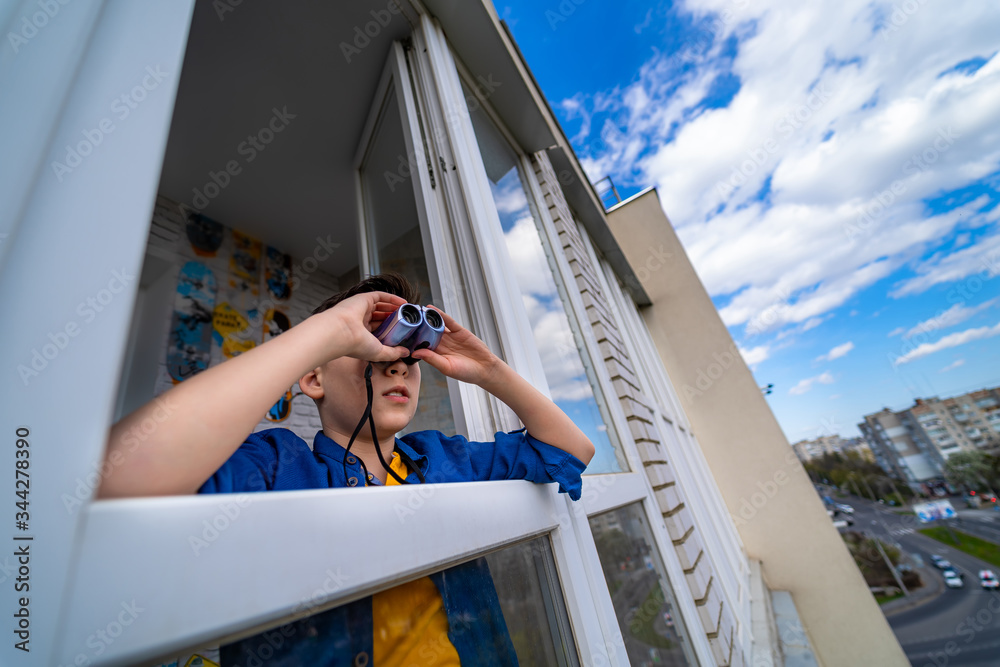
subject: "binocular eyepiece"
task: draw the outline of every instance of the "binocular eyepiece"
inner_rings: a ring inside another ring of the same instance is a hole
[[[406,346],[412,355],[414,351],[425,348],[435,350],[445,330],[443,319],[435,309],[413,304],[403,304],[372,333],[385,345],[391,347]]]

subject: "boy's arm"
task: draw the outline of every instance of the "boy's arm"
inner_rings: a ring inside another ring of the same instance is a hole
[[[414,357],[426,361],[445,375],[461,381],[477,384],[510,407],[520,419],[532,437],[570,453],[585,464],[589,464],[596,449],[589,439],[563,411],[488,349],[484,343],[443,311],[437,310],[442,314],[447,330],[436,350],[420,350],[413,353]]]
[[[347,298],[335,307],[311,317],[272,340],[184,381],[112,426],[106,451],[105,470],[97,497],[123,497],[193,493],[238,449],[265,413],[292,384],[309,371],[339,356],[349,356],[376,361],[392,361],[409,352],[403,347],[384,347],[371,333],[372,328],[406,300],[379,291]]]

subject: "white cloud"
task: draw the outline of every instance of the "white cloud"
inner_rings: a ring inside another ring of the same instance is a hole
[[[593,392],[582,363],[578,347],[571,331],[532,218],[528,215],[518,219],[510,230],[504,234],[517,281],[539,351],[553,400],[558,401],[576,401],[591,397]]]
[[[789,393],[793,395],[800,395],[809,391],[815,383],[824,384],[832,384],[834,380],[833,376],[827,371],[819,375],[804,379],[790,389]]]
[[[844,356],[852,350],[854,349],[854,345],[852,341],[849,341],[833,348],[827,353],[816,358],[816,361],[831,361]]]
[[[902,334],[907,331],[905,327],[897,327],[888,333],[886,336],[891,337]]]
[[[970,202],[949,213],[927,216],[926,199],[982,179],[1000,166],[1000,128],[995,121],[1000,102],[1000,61],[994,36],[1000,32],[1000,11],[976,0],[924,4],[899,27],[887,22],[895,7],[889,0],[806,3],[784,0],[735,3],[730,0],[687,0],[681,8],[705,20],[733,17],[714,23],[716,33],[705,47],[658,54],[643,66],[637,81],[624,89],[573,98],[586,125],[576,139],[597,179],[611,172],[617,183],[657,184],[660,197],[705,285],[714,297],[728,297],[720,311],[727,326],[748,323],[754,333],[815,320],[909,263],[918,275],[895,286],[893,296],[916,294],[938,283],[968,278],[1000,263],[1000,206],[983,213],[983,201]],[[698,106],[720,72],[738,76],[741,89],[724,109]],[[921,260],[954,234],[989,226],[970,247]],[[977,56],[992,59],[971,76],[958,71],[939,76],[956,64]],[[721,53],[729,37],[738,39],[737,53],[731,64]],[[609,133],[606,122],[598,129],[598,115],[613,117],[619,129]],[[771,189],[766,204],[756,197],[766,182]],[[962,34],[962,39],[941,40],[942,34]]]
[[[943,373],[959,367],[965,364],[965,359],[959,359],[939,370],[939,372]]]
[[[965,330],[948,335],[933,343],[926,343],[919,346],[894,360],[895,365],[903,364],[945,349],[959,346],[974,341],[992,337],[1000,334],[1000,323],[991,327],[987,326]]]
[[[983,282],[1000,274],[1000,233],[981,240],[974,245],[944,256],[935,256],[916,267],[917,276],[902,282],[889,294],[896,298],[920,293],[938,284],[967,279],[966,291],[978,291]],[[1000,205],[993,210],[1000,213]]]
[[[739,348],[739,351],[745,362],[748,366],[752,368],[769,357],[769,347],[765,345],[761,345],[749,349]]]
[[[918,334],[952,327],[968,319],[977,313],[994,305],[998,299],[992,299],[973,307],[967,307],[960,303],[955,304],[948,309],[940,312],[933,317],[919,323],[905,333],[903,338],[910,338]]]

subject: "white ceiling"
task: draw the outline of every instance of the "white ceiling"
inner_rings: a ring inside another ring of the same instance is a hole
[[[405,15],[381,13],[385,27],[376,23],[371,11],[384,12],[388,2],[244,2],[220,16],[210,0],[199,0],[196,4],[160,184],[160,193],[194,208],[194,191],[211,182],[211,173],[223,173],[229,161],[236,161],[241,170],[201,212],[220,222],[257,237],[299,258],[313,254],[317,235],[342,245],[321,269],[336,276],[357,265],[357,220],[353,165],[359,139],[391,43],[408,35],[412,29]],[[283,130],[250,161],[248,138],[268,126],[275,108],[294,116]],[[365,47],[345,58],[341,44],[356,45]],[[356,34],[366,28],[374,35],[367,44]]]

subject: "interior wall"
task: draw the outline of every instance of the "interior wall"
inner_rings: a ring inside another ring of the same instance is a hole
[[[122,385],[127,393],[120,404],[134,408],[161,394],[176,384],[176,368],[170,369],[177,359],[179,328],[185,326],[177,314],[190,315],[190,299],[180,293],[182,269],[203,266],[204,283],[214,282],[214,298],[210,305],[211,321],[195,324],[211,331],[211,342],[207,349],[207,368],[264,342],[279,331],[279,318],[267,318],[267,311],[274,310],[286,316],[291,327],[309,317],[313,308],[338,291],[338,279],[320,269],[316,257],[288,257],[287,276],[283,281],[277,277],[276,267],[267,265],[267,241],[243,237],[243,248],[238,248],[238,230],[220,221],[216,225],[197,224],[191,211],[160,194],[156,201],[147,248],[146,269],[139,297],[142,307],[133,323],[130,346],[134,349],[126,369],[127,379]],[[288,415],[276,421],[263,417],[254,430],[280,427],[290,429],[309,443],[322,427],[315,404],[293,384]],[[283,284],[289,293],[283,299],[268,286],[269,280],[277,285]],[[205,292],[213,292],[206,284]]]

